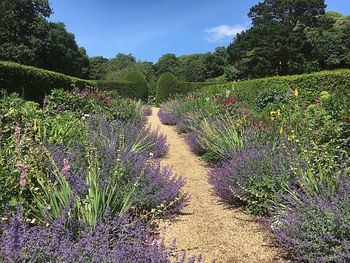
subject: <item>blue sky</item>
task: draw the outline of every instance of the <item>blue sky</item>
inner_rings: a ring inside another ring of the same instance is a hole
[[[124,1],[116,0],[50,0],[51,5],[55,11],[50,20],[64,22],[68,30],[75,34],[78,44],[86,48],[89,56],[101,55],[108,58],[112,58],[118,53],[132,53],[137,59],[149,61],[157,61],[160,56],[166,53],[173,53],[179,56],[188,54],[212,51],[219,46],[225,46],[230,43],[235,35],[250,25],[250,21],[247,16],[250,7],[260,1],[254,0],[143,0],[128,0]],[[337,11],[345,15],[350,15],[350,0],[326,0],[328,10]]]

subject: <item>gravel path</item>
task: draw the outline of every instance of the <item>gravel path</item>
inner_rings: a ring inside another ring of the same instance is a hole
[[[182,175],[186,181],[185,191],[192,197],[189,203],[183,210],[181,214],[172,220],[167,220],[160,223],[162,234],[169,244],[174,237],[178,241],[179,249],[186,249],[189,255],[195,255],[202,254],[205,262],[210,262],[214,259],[218,262],[255,262],[259,263],[280,262],[287,262],[279,257],[279,251],[275,248],[268,245],[268,242],[271,238],[252,217],[237,209],[230,208],[221,203],[218,198],[211,194],[211,187],[207,182],[207,176],[208,168],[203,161],[192,153],[189,149],[182,136],[177,134],[174,127],[162,125],[157,115],[159,108],[153,108],[153,113],[148,122],[154,128],[160,127],[161,132],[167,135],[167,139],[170,146],[170,150],[168,156],[162,160],[162,164],[171,166],[176,174]]]

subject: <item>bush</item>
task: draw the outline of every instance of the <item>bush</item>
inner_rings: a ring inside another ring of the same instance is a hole
[[[246,205],[249,212],[259,215],[264,215],[268,214],[269,208],[273,201],[276,201],[276,193],[282,189],[284,185],[287,185],[291,179],[287,160],[282,152],[275,149],[269,145],[265,145],[255,146],[249,145],[240,150],[233,152],[228,159],[224,161],[220,164],[213,168],[209,175],[209,182],[214,188],[215,193],[228,203],[237,205],[237,200],[239,204]]]
[[[335,192],[331,192],[326,188],[323,195],[312,192],[303,192],[297,191],[292,195],[285,197],[285,202],[284,209],[279,209],[275,218],[275,222],[273,226],[273,231],[276,236],[278,244],[289,251],[293,258],[302,262],[350,262],[350,183],[348,178],[342,178],[340,181],[340,186]]]
[[[160,103],[165,101],[173,95],[175,94],[179,87],[178,82],[176,78],[172,73],[168,72],[161,75],[157,83],[156,98],[156,102]]]
[[[70,90],[74,85],[78,87],[89,85],[95,85],[94,81],[84,80],[64,75],[64,74],[54,72],[10,62],[0,62],[0,88],[5,90],[9,93],[15,92],[19,94],[25,99],[34,101],[41,102],[45,95],[49,94],[52,89],[59,89]]]
[[[132,83],[131,88],[129,91],[128,96],[130,98],[136,99],[140,99],[144,101],[146,101],[148,97],[148,90],[149,90],[147,82],[145,77],[142,72],[133,71],[129,71],[131,72],[127,73],[124,79],[129,82]]]
[[[25,216],[18,211],[15,216],[9,217],[6,222],[0,221],[0,262],[30,262],[34,263],[49,262],[74,262],[78,263],[115,262],[138,262],[151,263],[172,262],[176,263],[195,262],[201,262],[200,257],[186,257],[186,251],[177,252],[176,246],[166,247],[163,240],[155,241],[151,224],[141,220],[135,221],[129,217],[118,217],[110,219],[108,218],[99,222],[95,228],[81,222],[63,217],[56,219],[50,226],[32,225],[25,223]]]

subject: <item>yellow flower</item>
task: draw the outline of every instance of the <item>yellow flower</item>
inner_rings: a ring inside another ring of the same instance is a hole
[[[297,137],[294,135],[289,135],[288,137],[288,141],[292,141]]]
[[[295,97],[298,97],[299,96],[299,92],[298,89],[295,89],[294,94]]]
[[[281,127],[280,130],[280,135],[284,134],[283,133],[283,127]]]

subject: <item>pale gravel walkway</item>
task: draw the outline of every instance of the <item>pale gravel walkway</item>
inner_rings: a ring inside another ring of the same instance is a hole
[[[287,262],[279,257],[279,251],[275,248],[268,245],[268,240],[271,238],[252,217],[237,209],[231,209],[220,203],[219,199],[211,194],[211,187],[207,182],[207,175],[208,169],[203,161],[192,153],[190,151],[182,136],[178,135],[174,127],[162,125],[157,115],[159,109],[153,107],[153,113],[148,122],[154,128],[160,127],[160,131],[167,135],[167,139],[170,146],[170,150],[168,156],[162,160],[162,164],[171,166],[176,174],[183,176],[186,181],[185,191],[192,197],[188,205],[183,209],[182,213],[173,220],[162,221],[160,224],[161,228],[166,230],[165,238],[168,244],[175,237],[179,244],[179,249],[184,249],[189,250],[187,254],[194,255],[202,254],[205,262],[211,262],[215,258],[217,262],[245,262],[254,263]],[[162,236],[164,236],[164,230],[162,230]]]

